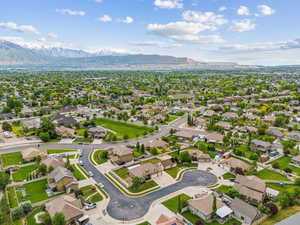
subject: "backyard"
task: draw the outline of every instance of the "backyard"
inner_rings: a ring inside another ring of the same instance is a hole
[[[72,149],[48,149],[47,152],[47,154],[55,154],[66,153],[71,152],[75,152],[78,150]]]
[[[71,171],[76,179],[80,181],[81,180],[87,179],[86,178],[84,171],[80,171],[82,170],[78,168],[78,165],[72,164],[71,166],[72,170],[73,171]]]
[[[107,162],[107,151],[101,150],[95,150],[93,154],[93,160],[97,163],[95,164],[99,165],[103,163]]]
[[[283,157],[278,159],[272,162],[272,165],[277,164],[279,165],[279,169],[283,170],[287,168],[290,168],[293,172],[294,173],[298,175],[299,177],[300,175],[300,168],[289,164],[291,161],[291,157],[285,156]]]
[[[300,212],[300,207],[298,206],[293,206],[281,210],[275,215],[270,217],[259,225],[272,225],[276,224],[281,221],[290,216],[299,212]]]
[[[267,187],[280,191],[286,191],[291,193],[295,192],[295,191],[300,189],[300,186],[299,186],[292,184],[283,184],[283,185],[275,183],[267,183]]]
[[[21,152],[15,152],[11,153],[3,154],[1,156],[1,160],[3,164],[3,167],[5,167],[13,165],[18,165],[22,164],[22,157]]]
[[[96,121],[97,125],[101,126],[107,129],[111,130],[116,133],[116,135],[119,139],[121,138],[122,140],[124,136],[127,135],[129,139],[131,138],[135,138],[153,132],[154,129],[149,127],[144,126],[140,126],[123,122],[116,121],[103,118],[97,118]]]
[[[179,195],[178,195],[174,197],[163,202],[162,201],[162,205],[163,205],[171,211],[175,213],[179,211],[179,207],[178,202],[179,204],[179,197],[180,199],[180,204],[182,209],[186,204],[186,201],[193,198],[191,198],[191,197],[185,194],[181,194]]]
[[[261,170],[255,173],[256,176],[262,179],[267,180],[275,180],[284,181],[288,181],[288,178],[286,176],[282,175],[281,174],[267,169],[262,169],[264,170]]]
[[[19,181],[23,181],[29,179],[30,174],[35,170],[39,167],[38,166],[37,164],[32,164],[34,165],[25,166],[18,168],[17,171],[12,174],[13,181],[17,182]]]

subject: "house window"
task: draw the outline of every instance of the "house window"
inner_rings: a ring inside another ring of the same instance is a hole
[[[245,219],[242,215],[241,218],[241,220],[244,220]]]

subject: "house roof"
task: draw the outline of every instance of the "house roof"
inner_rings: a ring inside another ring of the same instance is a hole
[[[150,148],[156,147],[157,148],[164,148],[168,147],[168,143],[165,141],[159,139],[155,139],[155,140],[150,141],[145,144],[145,147]]]
[[[61,213],[65,216],[65,220],[68,221],[70,220],[81,216],[84,215],[84,211],[82,210],[82,206],[80,200],[76,199],[74,195],[64,195],[62,196],[57,198],[50,201],[46,203],[46,209],[51,217],[52,217],[57,213]]]
[[[62,157],[49,157],[47,158],[41,162],[41,163],[46,165],[48,168],[51,167],[55,168],[61,166],[59,167],[63,167],[64,165],[64,161]]]
[[[250,168],[250,165],[241,160],[237,159],[238,158],[230,157],[232,158],[225,159],[220,163],[223,164],[224,164],[228,166],[228,167],[235,168],[242,168],[244,170]]]
[[[169,217],[163,214],[161,214],[161,215],[156,222],[156,225],[183,225],[185,224],[179,221],[178,220],[175,216],[171,217]]]
[[[225,205],[221,207],[222,208],[217,209],[216,214],[221,218],[223,218],[229,215],[233,212],[232,209]]]
[[[209,140],[210,141],[217,141],[221,142],[223,141],[223,137],[225,137],[221,134],[217,133],[209,133],[211,134],[207,134],[205,137],[205,139]]]
[[[265,192],[266,186],[266,182],[263,180],[255,176],[247,176],[237,175],[236,180],[236,182],[251,189],[256,190],[260,192]]]
[[[160,171],[157,165],[156,165],[152,163],[145,163],[147,164],[143,164],[137,167],[135,167],[129,170],[129,171],[132,175],[137,177],[144,178],[146,176],[154,174]]]
[[[132,154],[132,149],[129,148],[123,145],[119,145],[121,146],[117,146],[112,149],[113,154],[117,156],[123,156],[127,155]]]
[[[21,152],[22,156],[24,159],[38,156],[39,155],[42,153],[39,149],[33,148],[30,148],[26,149]]]
[[[181,130],[177,132],[176,131],[175,136],[179,137],[188,138],[192,138],[197,136],[201,133],[199,131],[191,130]]]
[[[50,179],[54,179],[55,181],[56,182],[57,182],[64,178],[65,177],[69,177],[75,179],[72,173],[67,168],[60,166],[56,168],[55,168],[52,172],[48,174],[48,178]]]
[[[258,213],[258,209],[251,205],[237,198],[235,198],[230,205],[233,210],[233,211],[237,211],[243,215],[244,215],[253,220],[255,219]]]
[[[292,159],[295,161],[300,162],[300,155],[296,155],[298,156],[294,156]]]
[[[204,193],[202,194],[198,197],[194,199],[188,200],[188,205],[196,209],[203,214],[207,216],[209,216],[213,211],[213,193],[209,192],[211,193]],[[217,207],[217,209],[222,208],[220,207],[224,206],[224,203],[217,199],[216,203]]]

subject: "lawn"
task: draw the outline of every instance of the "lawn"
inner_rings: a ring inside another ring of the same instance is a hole
[[[183,209],[186,204],[186,201],[193,198],[191,198],[191,197],[185,194],[181,194],[179,195],[178,195],[174,197],[163,202],[162,201],[162,205],[163,205],[171,211],[175,213],[178,212],[178,207],[179,197],[180,199],[181,209],[182,207]]]
[[[7,189],[8,193],[9,203],[11,208],[14,208],[18,206],[17,196],[16,195],[14,187],[8,187]]]
[[[77,168],[78,167],[74,165],[76,164],[72,164],[71,166],[72,168],[72,172],[74,176],[77,180],[82,180],[86,179],[86,178],[83,173],[84,172],[82,172]]]
[[[286,156],[281,158],[280,158],[272,162],[272,166],[274,163],[278,163],[279,165],[279,169],[284,170],[286,168],[290,168],[293,172],[299,176],[300,176],[300,168],[295,166],[293,166],[289,164],[291,161],[291,157]]]
[[[178,173],[179,173],[180,169],[181,168],[177,166],[166,170],[164,171],[167,172],[171,177],[175,179],[176,178]]]
[[[19,137],[23,137],[24,135],[23,130],[22,132],[23,127],[21,126],[12,126],[12,132]]]
[[[44,200],[49,199],[49,198],[46,192],[45,191],[47,188],[47,179],[43,179],[43,180],[36,181],[29,183],[25,184],[22,186],[21,187],[25,189],[26,195],[26,196],[24,199],[21,194],[18,194],[18,198],[19,202],[28,200],[32,202],[32,203],[36,203]]]
[[[77,129],[76,131],[76,135],[77,134],[80,136],[84,136],[86,131],[90,128],[80,128],[82,129]]]
[[[94,141],[90,138],[78,138],[73,141],[76,143],[90,143]]]
[[[114,171],[120,178],[125,179],[128,177],[128,168],[124,167],[126,168],[121,168],[115,171]]]
[[[42,211],[42,207],[36,207],[38,208],[34,208],[30,215],[26,218],[26,221],[28,225],[38,225],[36,222],[35,218],[34,218],[36,214],[40,213]]]
[[[298,206],[293,206],[281,210],[275,215],[270,217],[259,225],[272,225],[276,224],[281,221],[290,216],[299,212],[300,212],[300,207]]]
[[[75,152],[78,150],[72,149],[48,149],[47,152],[47,154],[57,154],[71,152]]]
[[[230,190],[234,189],[230,186],[222,185],[221,186],[217,188],[217,190],[225,194],[228,194]]]
[[[12,175],[13,181],[17,182],[18,181],[22,181],[27,180],[28,176],[35,170],[39,167],[38,166],[37,164],[34,164],[32,165],[21,167],[15,172]]]
[[[129,191],[133,193],[137,193],[153,188],[158,186],[158,184],[152,180],[148,181],[147,181],[141,185],[136,189],[135,189],[131,187],[128,188]]]
[[[236,178],[237,177],[233,174],[228,172],[229,173],[225,173],[223,176],[223,179],[227,180]]]
[[[201,222],[202,220],[203,224],[208,225],[221,225],[221,224],[216,221],[208,222],[203,221],[201,218],[196,215],[193,215],[190,211],[186,211],[182,213],[183,218],[184,217],[193,224],[197,224],[195,223],[200,220]],[[241,223],[235,219],[234,220],[233,218],[229,220],[225,223],[223,225],[240,225]]]
[[[13,165],[18,165],[22,164],[22,157],[21,152],[15,152],[13,153],[2,154],[1,156],[1,159],[4,167],[10,166]]]
[[[100,201],[104,198],[98,193],[97,193],[93,195],[89,200],[91,203],[101,202]]]
[[[146,160],[141,162],[141,164],[152,163],[152,164],[160,162],[161,160],[157,158],[151,158],[153,159]]]
[[[117,137],[119,138],[123,138],[125,134],[126,135],[127,135],[129,139],[131,138],[135,138],[139,136],[143,136],[146,134],[153,132],[154,129],[149,127],[144,126],[140,126],[123,122],[116,121],[103,118],[97,118],[96,121],[97,125],[99,125],[115,132]]]
[[[93,159],[97,164],[98,165],[99,165],[103,163],[107,162],[107,158],[105,158],[105,155],[107,151],[101,150],[96,150],[93,154]]]
[[[136,225],[152,225],[147,221],[144,222],[139,224]]]
[[[265,180],[275,180],[284,181],[288,181],[288,178],[286,176],[282,175],[281,174],[267,169],[262,169],[264,170],[261,170],[255,174],[258,177]]]
[[[280,191],[286,191],[291,193],[295,191],[295,190],[299,190],[300,188],[299,186],[292,184],[284,184],[282,185],[274,183],[267,183],[267,187]]]

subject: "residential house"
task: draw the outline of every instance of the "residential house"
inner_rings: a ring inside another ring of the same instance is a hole
[[[163,214],[162,213],[156,222],[156,225],[184,225],[185,223],[180,220],[175,216],[169,217]]]
[[[191,130],[181,130],[177,132],[173,135],[177,137],[182,141],[191,141],[201,133],[199,131]]]
[[[160,163],[155,163],[157,164],[151,163],[146,163],[139,166],[129,169],[129,176],[133,178],[134,177],[138,177],[143,180],[147,180],[151,179],[152,176],[157,175],[163,171],[163,168]]]
[[[51,157],[48,157],[40,162],[42,163],[40,164],[43,164],[47,166],[47,168],[51,168],[64,167],[65,164],[63,158],[61,157],[55,157],[49,156]]]
[[[69,224],[73,222],[84,215],[84,212],[83,207],[80,200],[75,197],[75,194],[70,194],[68,195],[63,195],[59,197],[49,201],[45,204],[45,208],[46,210],[49,214],[51,218],[57,213],[62,213],[64,216],[66,223]]]
[[[206,221],[209,221],[213,215],[213,205],[214,197],[212,192],[202,192],[202,193],[195,196],[195,198],[187,201],[188,208],[192,214],[199,216],[201,218]],[[216,199],[216,204],[217,210],[225,205],[223,202],[218,199]]]
[[[225,137],[221,134],[217,133],[210,133],[206,135],[205,138],[206,142],[209,143],[223,143],[223,138]]]
[[[238,119],[239,117],[237,113],[231,112],[227,112],[223,114],[222,113],[222,117],[229,120],[234,119]]]
[[[65,113],[71,112],[75,112],[79,109],[78,108],[77,106],[68,105],[70,106],[65,106],[61,108],[60,112]]]
[[[159,139],[155,139],[155,140],[150,141],[145,144],[145,148],[148,149],[154,148],[165,149],[169,147],[169,144],[165,141]]]
[[[255,139],[251,141],[250,148],[252,150],[259,150],[265,152],[269,151],[270,150],[271,150],[272,145],[271,143],[256,139]]]
[[[300,167],[300,155],[296,155],[298,156],[294,156],[291,161],[292,163]]]
[[[87,132],[88,136],[91,138],[97,139],[101,139],[105,138],[105,137],[107,134],[107,130],[105,128],[98,126],[96,127],[90,128]]]
[[[34,148],[28,148],[22,151],[21,152],[22,157],[24,161],[31,161],[35,159],[36,157],[41,156],[41,158],[45,158],[47,155],[46,151]]]
[[[169,155],[164,155],[160,157],[159,157],[161,165],[163,166],[163,170],[164,170],[175,167],[177,164],[175,160],[176,159],[174,159]]]
[[[266,192],[266,185],[265,181],[255,176],[246,176],[238,175],[235,180],[236,183],[235,183],[233,187],[237,190],[244,200],[248,201],[253,204],[257,204],[260,202],[262,202],[265,196]]]
[[[230,206],[233,211],[233,217],[237,218],[239,220],[244,224],[252,224],[259,214],[259,212],[257,208],[245,202],[238,198],[236,198],[231,202]]]
[[[198,128],[202,129],[206,127],[207,123],[207,121],[205,119],[201,118],[196,118],[195,120],[195,124]]]
[[[132,149],[128,148],[127,147],[122,145],[123,146],[117,146],[113,148],[108,150],[109,157],[113,163],[120,165],[127,163],[133,160],[133,153]]]
[[[62,137],[63,138],[70,138],[75,137],[75,130],[71,128],[63,127],[65,126],[59,126],[61,127],[56,127],[55,130],[58,136]]]
[[[229,122],[220,121],[215,124],[216,125],[223,128],[225,130],[230,130],[232,126],[231,125]]]
[[[293,131],[289,133],[287,137],[288,139],[293,141],[300,142],[300,132],[297,131]]]
[[[48,185],[50,188],[51,189],[60,192],[69,192],[72,190],[77,190],[78,188],[78,183],[77,181],[71,172],[67,168],[60,166],[58,167],[56,167],[53,171],[48,174]]]
[[[232,157],[230,157],[230,158],[222,160],[220,163],[222,166],[229,168],[227,169],[231,171],[236,171],[237,168],[239,168],[243,170],[243,171],[249,169],[251,166],[245,162],[239,159]]]
[[[210,162],[211,160],[210,156],[209,155],[204,153],[199,150],[188,150],[187,152],[189,153],[190,157],[194,160],[196,160],[200,162]]]
[[[205,117],[211,117],[217,114],[215,111],[211,110],[208,110],[204,112],[203,115]]]
[[[77,122],[77,120],[76,119],[72,117],[67,117],[65,116],[60,119],[53,121],[56,123],[60,126],[70,127],[74,126]]]
[[[273,127],[271,128],[269,128],[267,132],[267,134],[268,134],[275,137],[275,138],[279,138],[281,139],[284,135],[280,130],[280,129]]]
[[[37,129],[40,128],[41,123],[41,119],[39,118],[35,118],[33,119],[25,120],[22,122],[23,126],[29,129],[35,129],[33,128]]]

